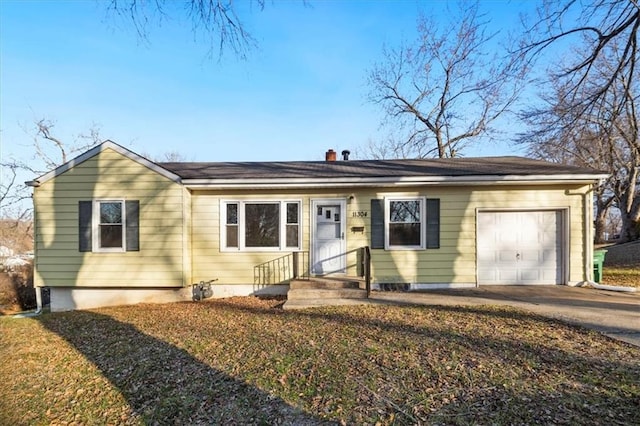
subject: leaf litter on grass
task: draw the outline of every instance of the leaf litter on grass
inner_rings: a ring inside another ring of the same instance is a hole
[[[279,310],[280,301],[249,297],[162,305],[142,305],[45,315],[36,320],[0,320],[3,365],[0,369],[2,404],[15,404],[22,409],[6,418],[12,425],[59,422],[134,424],[147,423],[170,424],[318,424],[323,422],[353,424],[585,423],[640,424],[640,350],[590,331],[510,308],[491,307],[362,306],[332,307],[294,311]]]

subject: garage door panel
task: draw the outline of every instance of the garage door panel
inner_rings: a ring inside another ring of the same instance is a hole
[[[558,251],[554,248],[552,249],[547,249],[543,250],[542,254],[543,254],[542,260],[547,264],[551,265],[552,263],[555,264],[558,256]]]
[[[541,280],[541,275],[539,270],[535,269],[522,269],[520,274],[520,278],[519,281],[526,282],[536,283]]]
[[[516,259],[517,254],[515,250],[500,250],[498,253],[497,260],[501,262],[508,262],[512,261]]]
[[[518,271],[514,269],[502,269],[498,271],[497,272],[497,283],[506,281],[509,282],[514,282],[518,280]]]
[[[513,260],[522,264],[529,263],[537,264],[543,260],[544,256],[539,250],[528,249],[524,249],[519,251],[514,251],[515,255],[509,260]]]
[[[510,211],[508,212],[479,212],[477,217],[478,229],[478,284],[558,284],[562,282],[561,230],[562,224],[561,211]]]

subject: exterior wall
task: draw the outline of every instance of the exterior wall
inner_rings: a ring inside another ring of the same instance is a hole
[[[510,210],[568,209],[567,236],[569,240],[565,245],[569,251],[568,268],[568,283],[583,281],[583,264],[584,240],[582,195],[566,195],[567,186],[554,186],[523,187],[491,185],[493,186],[445,187],[431,187],[424,190],[408,192],[407,195],[418,195],[441,199],[441,224],[440,249],[432,249],[420,251],[394,251],[372,250],[373,275],[376,282],[397,282],[435,284],[475,284],[477,279],[476,274],[476,218],[478,209]],[[587,191],[589,187],[583,186],[580,191]],[[571,189],[578,192],[578,186]]]
[[[57,312],[78,309],[90,309],[99,307],[124,305],[142,303],[169,303],[190,300],[192,296],[192,291],[190,287],[184,288],[127,288],[127,289],[75,287],[52,287],[50,294],[50,307],[52,312]]]
[[[190,234],[187,220],[190,209],[190,193],[180,185],[112,150],[108,149],[44,183],[34,191],[34,203],[36,212],[35,229],[36,271],[34,279],[36,286],[122,288],[181,287],[190,283]],[[78,248],[79,240],[78,201],[94,199],[115,199],[140,200],[139,225],[140,251],[110,253],[80,252]]]
[[[310,207],[311,199],[322,198],[340,198],[347,199],[352,193],[340,193],[333,191],[318,191],[302,193],[298,191],[285,190],[271,191],[237,191],[232,192],[212,191],[194,191],[192,195],[192,236],[193,276],[194,282],[205,281],[217,278],[216,289],[228,284],[237,285],[253,285],[253,292],[264,291],[264,286],[254,283],[254,266],[287,255],[291,251],[220,251],[220,200],[258,200],[262,201],[275,200],[302,200],[301,220],[302,250],[309,251],[311,226]],[[356,275],[356,248],[368,245],[367,234],[352,234],[349,227],[357,225],[350,217],[356,206],[347,204],[347,251],[352,252],[347,255],[347,274]]]
[[[302,200],[301,220],[302,250],[311,251],[311,203],[312,199],[344,199],[346,203],[346,262],[348,275],[357,275],[357,249],[371,243],[371,199],[388,196],[440,198],[440,248],[421,250],[372,250],[373,283],[411,283],[413,288],[476,285],[476,220],[478,209],[509,210],[559,209],[566,212],[566,240],[562,245],[567,251],[567,283],[571,284],[590,279],[584,275],[585,263],[590,264],[589,242],[590,205],[584,211],[583,200],[590,202],[589,185],[554,185],[528,186],[500,185],[474,186],[429,186],[399,190],[395,188],[282,190],[251,190],[237,191],[189,190],[109,148],[37,187],[34,193],[36,212],[36,262],[35,285],[52,287],[52,301],[66,308],[99,306],[137,301],[160,301],[189,296],[187,289],[155,292],[156,289],[174,289],[217,278],[214,296],[284,293],[287,285],[265,285],[254,281],[254,266],[291,253],[284,251],[220,251],[220,200]],[[115,253],[79,252],[78,247],[78,201],[93,199],[127,199],[140,201],[140,251]],[[127,295],[116,296],[126,288]]]
[[[218,278],[217,286],[250,284],[254,282],[253,271],[254,266],[284,255],[289,252],[220,252],[220,200],[225,199],[243,200],[302,199],[302,250],[309,250],[311,225],[310,210],[311,199],[326,198],[354,198],[347,203],[346,228],[348,275],[356,275],[356,249],[370,244],[370,199],[388,196],[421,196],[440,199],[440,248],[423,250],[372,250],[372,272],[374,283],[399,283],[426,284],[434,287],[476,285],[476,217],[478,209],[506,210],[511,209],[559,209],[567,212],[567,239],[562,245],[569,250],[567,269],[568,283],[583,281],[585,239],[583,198],[580,194],[588,191],[589,186],[506,186],[494,185],[490,186],[432,186],[401,191],[391,189],[368,189],[339,192],[335,190],[311,190],[304,192],[292,190],[257,190],[248,192],[194,191],[192,195],[192,219],[193,277],[195,282]],[[352,232],[351,227],[364,227],[364,233]],[[354,217],[354,212],[367,212],[366,217]],[[255,283],[253,291],[261,290]]]

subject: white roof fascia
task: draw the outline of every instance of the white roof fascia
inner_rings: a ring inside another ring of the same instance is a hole
[[[92,158],[107,149],[111,149],[128,158],[173,181],[177,183],[181,183],[181,178],[177,175],[163,168],[157,164],[133,152],[110,140],[107,140],[51,171],[34,180],[27,183],[30,186],[38,186],[82,163]]]
[[[332,187],[364,187],[387,186],[416,186],[442,184],[459,185],[485,185],[489,183],[497,183],[509,185],[539,184],[583,183],[596,182],[609,176],[605,174],[591,174],[573,175],[568,174],[564,175],[540,175],[534,176],[528,175],[490,176],[454,176],[402,177],[368,178],[321,178],[259,179],[183,179],[182,183],[189,189],[202,189],[213,188],[218,189],[249,188],[287,188]]]

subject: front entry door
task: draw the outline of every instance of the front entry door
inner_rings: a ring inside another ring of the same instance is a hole
[[[312,274],[319,275],[323,275],[335,273],[345,273],[346,256],[345,225],[345,220],[346,202],[337,198],[336,200],[312,200],[312,207],[313,237],[312,246]]]

